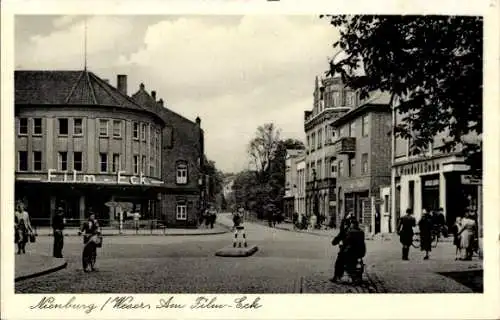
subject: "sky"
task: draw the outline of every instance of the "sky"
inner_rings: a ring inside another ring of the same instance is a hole
[[[258,126],[272,121],[281,131],[281,137],[304,140],[303,112],[312,108],[315,76],[324,74],[328,67],[328,58],[334,55],[333,43],[338,39],[338,32],[327,21],[316,16],[266,15],[234,16],[143,16],[87,16],[87,68],[116,87],[117,74],[127,74],[129,96],[137,91],[141,82],[149,92],[156,91],[158,99],[162,98],[168,108],[193,121],[199,115],[205,134],[206,157],[216,162],[217,168],[225,172],[238,172],[248,168],[249,162],[247,147]],[[15,22],[15,65],[17,70],[82,70],[85,62],[84,16],[38,16],[17,16]]]

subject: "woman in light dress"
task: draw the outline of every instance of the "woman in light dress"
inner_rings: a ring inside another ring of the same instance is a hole
[[[459,260],[460,259],[462,254],[461,245],[461,238],[459,234],[462,228],[462,217],[458,216],[460,217],[456,217],[456,221],[454,225],[453,225],[451,229],[453,236],[453,243],[456,248],[456,253],[455,260]]]
[[[29,236],[33,235],[33,229],[30,222],[30,218],[28,212],[24,208],[24,204],[19,200],[16,205],[15,218],[15,242],[17,243],[18,249],[17,254],[26,254],[25,248],[28,241]]]
[[[463,251],[461,260],[471,260],[472,258],[474,247],[475,232],[476,228],[476,223],[471,212],[468,212],[462,220],[462,225],[460,230],[458,234],[460,237],[460,247]]]

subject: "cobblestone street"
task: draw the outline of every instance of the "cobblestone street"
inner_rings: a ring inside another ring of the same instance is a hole
[[[16,283],[16,293],[116,293],[121,292],[148,293],[339,293],[410,292],[473,292],[469,288],[437,272],[455,272],[481,269],[481,261],[461,262],[454,261],[454,252],[450,243],[440,243],[428,261],[422,260],[423,255],[415,249],[410,255],[411,261],[400,261],[400,245],[395,241],[372,240],[367,242],[368,253],[365,258],[366,268],[363,285],[356,287],[348,283],[334,284],[327,280],[331,277],[337,248],[330,245],[330,238],[269,228],[261,225],[245,223],[250,244],[259,245],[259,252],[247,258],[223,258],[214,256],[215,251],[231,243],[232,234],[169,237],[119,236],[105,238],[103,248],[98,250],[97,273],[83,273],[80,262],[81,242],[80,237],[66,237],[64,252],[69,267],[58,272]],[[29,252],[50,255],[53,238],[44,236],[28,248]],[[220,216],[219,222],[230,223],[226,217]]]

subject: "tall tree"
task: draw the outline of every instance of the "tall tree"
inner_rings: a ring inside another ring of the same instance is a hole
[[[222,192],[223,186],[223,173],[216,168],[216,163],[212,160],[208,160],[205,156],[205,165],[204,167],[205,173],[209,178],[209,189],[210,193],[209,196],[211,201],[215,201],[216,197]]]
[[[349,16],[345,15],[335,16],[328,15],[331,24],[340,30],[340,39],[333,46],[345,54],[339,61],[330,61],[329,75],[340,74],[347,85],[360,91],[363,99],[373,90],[379,90],[391,93],[391,103],[397,103],[399,112],[405,115],[403,123],[396,128],[396,134],[407,139],[411,138],[413,145],[417,150],[425,148],[439,132],[447,132],[449,139],[443,147],[443,151],[449,151],[463,145],[463,152],[474,173],[480,173],[482,168],[482,81],[483,19],[479,17],[449,16]],[[473,135],[478,139],[469,139]]]
[[[257,128],[256,136],[251,140],[248,146],[248,151],[251,162],[255,169],[259,180],[265,180],[270,168],[271,161],[273,160],[278,145],[280,134],[280,130],[275,128],[274,123],[267,123]]]

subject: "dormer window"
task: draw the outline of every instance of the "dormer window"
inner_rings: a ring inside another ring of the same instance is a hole
[[[176,170],[176,183],[179,184],[187,184],[188,178],[188,170],[187,163],[184,161],[180,161],[177,163]]]

